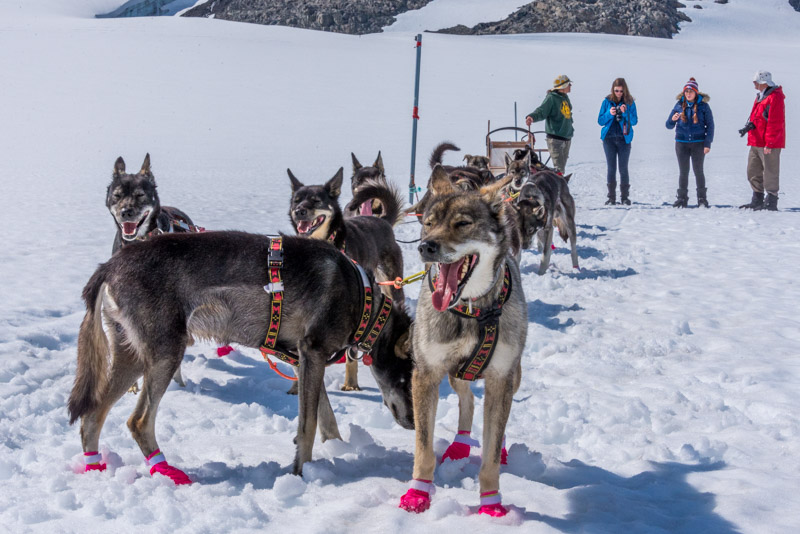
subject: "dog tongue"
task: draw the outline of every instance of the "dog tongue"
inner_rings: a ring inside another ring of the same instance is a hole
[[[446,264],[439,264],[439,275],[437,279],[435,288],[432,294],[432,303],[435,309],[441,312],[446,310],[450,304],[453,296],[457,291],[459,279],[459,274],[466,257],[457,262]]]
[[[373,214],[372,207],[372,201],[371,199],[361,204],[359,214],[363,216],[370,216]]]
[[[308,231],[312,225],[312,221],[299,221],[297,224],[297,230],[298,232],[303,234],[308,232]]]
[[[123,222],[122,227],[124,235],[131,235],[135,234],[137,227],[138,226],[136,222]]]

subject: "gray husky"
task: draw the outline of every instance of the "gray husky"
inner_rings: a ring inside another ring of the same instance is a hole
[[[542,275],[546,272],[549,265],[553,241],[554,226],[558,228],[560,237],[570,245],[573,268],[579,269],[576,241],[575,202],[569,191],[568,182],[571,175],[562,176],[553,171],[546,170],[537,172],[530,177],[519,190],[518,205],[532,207],[535,220],[530,229],[536,233],[538,240],[538,247],[542,255],[538,274]]]
[[[121,250],[94,272],[83,292],[87,310],[79,331],[77,373],[68,404],[71,424],[81,418],[81,441],[86,457],[95,457],[102,425],[110,408],[141,375],[144,389],[127,424],[153,472],[165,474],[178,484],[190,482],[184,473],[166,463],[155,437],[156,412],[171,377],[180,364],[186,346],[193,337],[257,348],[263,343],[271,322],[271,295],[268,291],[271,240],[266,236],[235,232],[211,232],[192,234],[167,234]],[[318,417],[323,440],[340,436],[324,386],[323,375],[331,355],[349,346],[352,333],[363,320],[363,278],[350,260],[326,242],[283,236],[283,306],[277,345],[299,356],[299,414],[294,473],[301,474],[303,464],[311,459]],[[390,314],[372,349],[374,363],[370,368],[396,421],[406,428],[414,428],[410,386],[412,364],[407,351],[410,318],[397,307]],[[380,295],[371,279],[373,295]]]
[[[459,396],[459,435],[471,431],[473,400],[468,380],[485,379],[483,452],[480,472],[481,514],[505,515],[498,491],[502,444],[513,395],[519,387],[521,375],[520,362],[528,325],[525,301],[517,262],[510,254],[509,241],[503,216],[504,203],[501,190],[509,181],[504,180],[475,191],[433,195],[424,213],[419,251],[422,260],[431,266],[419,295],[412,341],[415,364],[412,381],[416,436],[412,487],[401,499],[400,508],[421,513],[429,507],[436,459],[433,448],[434,425],[440,381],[446,376]],[[450,186],[447,172],[433,172],[431,189],[445,191]]]
[[[360,191],[368,186],[381,186],[392,189],[386,177],[380,150],[375,161],[371,166],[363,166],[352,152],[351,156],[353,168],[353,173],[351,177],[351,191],[354,196]],[[386,209],[380,199],[375,198],[371,198],[361,202],[356,203],[352,201],[345,206],[344,211],[344,216],[348,218],[360,215],[366,216],[371,215],[380,217],[384,217]],[[398,205],[402,205],[402,200],[400,200]]]

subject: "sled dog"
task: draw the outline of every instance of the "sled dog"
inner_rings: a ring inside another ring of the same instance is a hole
[[[353,168],[353,173],[351,177],[351,191],[354,196],[368,184],[376,185],[381,185],[387,188],[391,188],[386,177],[380,150],[375,161],[371,166],[363,166],[352,152],[351,156]],[[383,205],[379,199],[370,199],[357,205],[352,202],[348,203],[344,209],[344,216],[348,218],[360,215],[371,215],[382,217],[385,211]]]
[[[150,164],[150,156],[148,152],[138,173],[134,174],[126,174],[126,166],[122,156],[116,160],[111,182],[107,189],[106,205],[114,220],[117,230],[112,247],[112,254],[117,252],[121,247],[129,243],[145,239],[149,236],[162,233],[198,231],[191,219],[182,211],[173,207],[161,206],[154,177]]]
[[[112,248],[112,255],[122,247],[130,243],[143,240],[151,236],[163,233],[201,231],[185,213],[177,208],[161,205],[154,176],[151,169],[149,152],[147,153],[140,170],[135,174],[126,174],[126,166],[122,157],[118,157],[115,163],[111,182],[107,188],[106,205],[115,222],[117,229]],[[172,379],[182,387],[186,387],[179,366]],[[139,390],[134,382],[131,391],[135,393]]]
[[[127,425],[152,469],[170,477],[177,483],[189,483],[185,473],[165,463],[155,436],[156,410],[191,338],[199,338],[260,348],[273,321],[271,292],[282,291],[278,346],[299,356],[299,413],[294,474],[300,474],[304,463],[310,460],[318,420],[323,440],[340,436],[324,386],[323,375],[331,355],[351,344],[351,336],[364,320],[364,287],[371,286],[373,295],[380,295],[374,280],[363,277],[350,260],[329,244],[321,241],[283,236],[281,287],[272,284],[273,241],[269,237],[239,232],[212,232],[192,234],[167,234],[121,250],[95,271],[82,292],[87,310],[79,331],[76,376],[68,404],[71,424],[80,418],[82,448],[88,457],[97,451],[100,432],[109,409],[138,378],[143,376],[143,389]],[[373,346],[371,371],[395,420],[406,428],[413,428],[410,382],[412,366],[406,348],[410,319],[402,309],[392,309]],[[379,305],[371,307],[370,319],[379,312]]]
[[[463,159],[466,163],[467,166],[472,167],[483,170],[489,170],[488,166],[490,161],[487,156],[482,156],[466,154]]]
[[[421,513],[429,507],[436,459],[433,448],[435,416],[440,382],[446,375],[460,398],[459,430],[470,432],[473,404],[469,380],[485,379],[483,452],[480,472],[481,512],[493,515],[505,515],[498,491],[502,444],[513,395],[519,387],[521,375],[520,361],[527,331],[526,306],[517,263],[509,254],[509,243],[503,219],[504,203],[501,189],[508,183],[507,179],[474,191],[434,195],[424,213],[419,250],[422,261],[432,265],[420,292],[412,337],[412,350],[415,362],[412,383],[416,439],[412,486],[401,500],[400,508]],[[446,172],[433,172],[432,189],[445,190],[439,183],[448,180]]]
[[[538,171],[521,187],[517,201],[520,206],[525,206],[532,209],[532,213],[535,217],[530,225],[526,227],[537,235],[539,249],[542,254],[538,275],[544,275],[549,265],[553,240],[553,227],[556,226],[562,239],[570,244],[572,262],[574,268],[579,269],[576,243],[575,202],[569,191],[568,182],[570,175],[563,177],[552,171]]]
[[[402,252],[394,237],[393,226],[401,216],[401,201],[394,191],[375,182],[364,183],[352,199],[355,206],[376,198],[383,208],[383,217],[368,217],[360,216],[344,219],[339,202],[344,170],[340,168],[336,175],[323,185],[305,186],[287,169],[291,183],[292,193],[289,212],[290,220],[298,235],[331,242],[338,248],[369,271],[374,273],[378,281],[388,281],[403,277],[403,261]],[[360,390],[357,379],[357,361],[349,357],[346,367],[343,391]],[[391,297],[396,307],[401,309],[405,307],[403,290],[390,286],[381,286],[391,288],[383,291]]]

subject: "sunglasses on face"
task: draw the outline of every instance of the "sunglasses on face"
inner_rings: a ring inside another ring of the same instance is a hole
[[[614,93],[624,93],[624,90],[620,89],[614,89]]]

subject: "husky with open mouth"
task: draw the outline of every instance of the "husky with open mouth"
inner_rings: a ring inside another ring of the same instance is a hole
[[[135,174],[126,174],[126,165],[122,157],[118,157],[115,163],[111,182],[107,189],[106,206],[114,219],[117,229],[112,248],[112,255],[125,245],[146,239],[151,236],[164,233],[202,231],[182,210],[168,206],[161,206],[154,176],[151,169],[149,152],[147,153],[140,170]],[[179,366],[172,379],[182,387],[186,387]],[[135,383],[130,390],[134,393],[138,392],[138,387]]]
[[[135,174],[126,174],[126,164],[121,156],[116,160],[111,182],[107,189],[106,205],[114,220],[117,227],[117,231],[112,248],[112,254],[117,252],[124,245],[141,240],[155,234],[165,233],[198,231],[191,219],[182,211],[173,207],[161,206],[154,176],[151,169],[149,152],[145,157],[141,169]]]
[[[473,192],[445,192],[451,185],[447,172],[437,166],[431,178],[431,188],[444,194],[433,194],[424,214],[419,251],[421,259],[431,267],[420,291],[412,337],[412,351],[415,363],[412,379],[412,395],[415,415],[416,447],[411,487],[401,500],[400,507],[411,512],[423,512],[429,507],[436,459],[433,447],[434,427],[440,381],[446,376],[459,396],[459,432],[456,443],[469,439],[474,405],[469,381],[485,379],[484,425],[482,463],[480,473],[481,513],[498,516],[508,512],[501,504],[499,492],[499,474],[505,429],[514,395],[519,386],[521,375],[521,356],[527,332],[526,306],[517,261],[511,256],[504,212],[506,208],[501,189],[509,183],[506,179]]]
[[[353,203],[363,203],[370,199],[379,199],[383,208],[382,216],[357,216],[345,219],[338,201],[343,181],[343,167],[325,185],[305,185],[287,168],[292,190],[289,214],[292,224],[298,235],[331,242],[340,250],[374,274],[378,281],[389,281],[403,277],[403,261],[402,252],[394,237],[393,227],[402,216],[402,202],[393,191],[376,183],[370,182],[360,189],[353,198]],[[341,389],[345,391],[359,390],[357,378],[357,361],[348,358],[344,384]],[[395,307],[405,309],[404,290],[389,286],[381,286],[383,291],[393,300]]]
[[[398,205],[403,206],[403,200],[397,188],[387,180],[380,150],[375,161],[371,166],[365,166],[360,163],[355,154],[351,153],[353,168],[353,173],[351,177],[351,189],[354,199],[344,207],[344,216],[348,218],[361,215],[370,216],[384,217],[386,209],[380,198],[369,198],[365,200],[360,200],[355,197],[364,189],[368,187],[382,187],[393,194]]]

